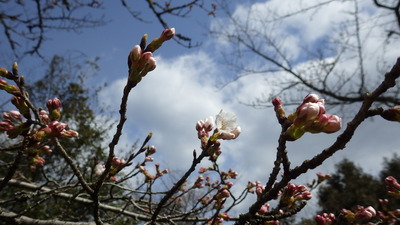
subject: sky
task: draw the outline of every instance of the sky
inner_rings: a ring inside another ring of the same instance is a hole
[[[246,185],[248,180],[266,182],[274,162],[280,129],[272,107],[257,109],[247,106],[242,102],[250,102],[264,94],[268,95],[274,88],[273,81],[285,78],[286,74],[278,73],[268,76],[258,74],[244,77],[221,88],[221,84],[238,75],[223,63],[224,57],[228,58],[234,46],[223,39],[207,34],[207,28],[215,28],[229,32],[234,31],[231,23],[218,11],[216,19],[199,12],[185,20],[172,20],[177,32],[189,35],[196,41],[201,42],[201,46],[189,49],[181,47],[173,41],[166,42],[154,55],[157,60],[157,68],[148,74],[131,93],[128,104],[127,120],[117,154],[124,156],[125,150],[137,140],[143,140],[149,132],[154,132],[150,144],[156,146],[158,151],[154,157],[163,167],[183,171],[189,166],[192,160],[192,151],[199,148],[200,143],[195,129],[196,122],[209,116],[215,116],[221,109],[235,113],[242,132],[236,140],[222,141],[222,156],[218,159],[222,169],[226,171],[232,168],[239,173],[238,186]],[[134,45],[138,44],[142,35],[148,32],[150,40],[158,36],[163,29],[157,22],[145,23],[134,20],[120,4],[104,1],[105,15],[109,22],[106,26],[83,30],[79,33],[58,31],[50,33],[50,39],[44,43],[43,52],[46,56],[73,51],[83,52],[90,58],[100,57],[99,64],[100,70],[91,82],[100,84],[104,82],[108,85],[100,92],[100,101],[117,116],[120,100],[127,76],[126,57]],[[254,30],[273,29],[276,38],[282,38],[282,49],[293,58],[299,68],[312,63],[304,57],[303,45],[320,47],[320,40],[327,37],[339,37],[342,25],[351,19],[349,10],[353,1],[336,1],[310,13],[296,15],[273,27],[264,26],[262,19],[270,19],[272,15],[284,15],[314,2],[323,3],[317,0],[303,1],[277,0],[259,1],[240,1],[240,4],[232,4],[233,16],[239,21],[249,18],[253,21],[250,25]],[[317,172],[330,173],[334,172],[334,164],[345,158],[352,160],[366,172],[377,175],[380,169],[384,157],[390,157],[399,151],[399,123],[391,123],[379,118],[375,118],[362,124],[345,150],[339,151],[318,168],[302,176],[297,182],[303,184],[312,180]],[[383,76],[377,72],[376,61],[387,62],[387,66],[395,62],[399,45],[395,41],[390,49],[382,47],[385,26],[371,28],[370,23],[380,23],[376,18],[383,13],[371,7],[371,1],[359,1],[359,11],[361,20],[371,22],[363,24],[362,39],[365,49],[365,66],[375,76]],[[292,166],[299,165],[302,161],[310,158],[332,144],[340,132],[333,134],[306,134],[300,139],[287,145],[287,149]],[[40,63],[25,57],[21,69],[25,74],[34,73],[36,77],[40,72]],[[340,63],[344,71],[351,70],[355,59],[349,53],[347,61]],[[243,59],[246,64],[263,67],[263,61],[251,57]],[[139,3],[137,7],[144,10],[143,15],[150,20],[154,20],[145,7]],[[349,121],[350,117],[344,117],[343,126]],[[299,102],[305,96],[298,96]],[[295,108],[288,107],[288,113]]]

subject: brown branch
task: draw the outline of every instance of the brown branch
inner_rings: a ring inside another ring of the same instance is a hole
[[[53,139],[56,145],[56,148],[63,157],[69,166],[70,166],[74,173],[77,177],[80,183],[86,192],[91,195],[95,192],[94,191],[88,184],[85,180],[82,174],[79,169],[68,154],[60,143],[58,139],[56,138]]]
[[[1,208],[0,209],[0,219],[4,222],[8,222],[12,224],[16,224],[35,225],[93,225],[96,223],[92,222],[74,222],[55,220],[45,220],[35,219],[25,216],[21,216],[13,212],[6,211],[5,209]]]
[[[213,144],[210,140],[204,149],[203,149],[201,154],[196,158],[195,150],[193,156],[194,158],[191,166],[188,170],[180,179],[167,193],[159,203],[153,214],[151,220],[153,224],[157,219],[157,217],[165,203],[167,202],[186,181],[190,174],[194,171],[196,167],[203,159],[207,154],[207,152],[209,148]]]
[[[21,161],[23,154],[24,150],[25,152],[25,144],[23,148],[22,146],[19,150],[17,155],[16,156],[12,165],[8,171],[6,175],[0,184],[0,193],[2,190],[7,184],[11,179],[18,168],[19,164]]]

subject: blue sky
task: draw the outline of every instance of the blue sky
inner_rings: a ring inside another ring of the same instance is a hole
[[[155,53],[157,60],[157,68],[146,76],[130,96],[128,108],[128,119],[120,145],[119,154],[123,155],[125,146],[130,146],[137,139],[143,140],[150,131],[154,132],[151,144],[157,147],[156,161],[169,168],[183,170],[191,163],[193,149],[199,149],[199,142],[196,136],[195,124],[198,120],[215,115],[222,109],[236,113],[238,117],[238,123],[242,128],[242,133],[237,140],[222,142],[222,156],[219,160],[224,170],[232,168],[239,173],[241,185],[246,185],[248,180],[258,180],[265,182],[273,164],[280,128],[272,108],[256,109],[239,103],[252,101],[263,94],[268,95],[274,87],[274,83],[287,78],[283,73],[277,73],[267,77],[259,74],[242,78],[222,89],[217,88],[226,78],[237,76],[222,63],[222,57],[230,57],[229,50],[234,49],[229,42],[207,35],[207,30],[201,26],[230,30],[232,25],[223,18],[211,18],[202,12],[186,20],[172,20],[171,26],[175,27],[177,32],[185,34],[202,43],[200,47],[189,49],[183,48],[171,40]],[[42,53],[48,57],[54,54],[61,54],[71,51],[81,51],[91,58],[99,56],[101,69],[96,77],[98,83],[107,82],[108,86],[100,94],[100,100],[116,113],[127,74],[127,56],[132,47],[139,42],[142,35],[148,32],[150,40],[158,36],[163,29],[157,22],[143,23],[134,20],[120,4],[105,0],[105,8],[103,12],[110,21],[106,26],[83,30],[79,34],[72,32],[53,32],[43,46]],[[277,38],[283,38],[282,47],[288,54],[298,58],[298,69],[313,63],[302,58],[304,45],[310,46],[320,44],[319,40],[327,36],[336,37],[340,30],[340,25],[349,20],[349,2],[339,0],[320,10],[290,18],[273,28]],[[377,118],[364,123],[345,150],[338,152],[323,165],[303,176],[299,181],[304,183],[312,180],[317,172],[333,172],[333,165],[346,157],[353,161],[367,172],[375,174],[380,170],[383,157],[389,157],[394,153],[399,152],[398,125]],[[271,11],[283,15],[291,10],[321,1],[272,1],[241,1],[242,4],[233,5],[234,15],[239,20],[245,18],[246,13],[251,12],[251,16],[268,16]],[[376,75],[376,60],[387,61],[389,66],[396,61],[398,44],[391,48],[381,50],[383,27],[370,28],[366,25],[363,39],[365,46],[367,68],[371,74]],[[289,158],[294,166],[311,157],[332,144],[338,134],[307,134],[299,140],[288,144]],[[370,1],[360,1],[361,17],[363,21],[374,21],[383,12],[372,9]],[[30,58],[25,58],[21,64],[21,69],[28,77],[31,73],[40,74],[40,63]],[[264,62],[250,57],[245,59],[245,63],[262,67]],[[348,60],[341,64],[344,71],[351,70],[353,61],[349,54]],[[256,29],[268,29],[255,19],[251,25]],[[154,20],[147,10],[146,19]],[[137,8],[146,7],[138,3]],[[348,118],[342,122],[345,127]],[[305,96],[297,96],[299,101]]]

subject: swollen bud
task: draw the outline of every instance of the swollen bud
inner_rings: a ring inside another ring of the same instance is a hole
[[[286,117],[286,115],[285,111],[282,106],[282,101],[279,97],[275,97],[277,98],[272,99],[272,103],[274,107],[274,111],[276,112],[276,115],[279,120],[282,119]]]
[[[12,71],[16,76],[18,73],[18,66],[17,62],[14,62],[12,66]]]
[[[391,121],[395,121],[400,122],[400,105],[398,105],[386,110],[384,110],[381,116],[385,119]]]
[[[0,68],[0,76],[8,79],[13,80],[15,77],[13,74],[6,69],[4,68]]]
[[[61,105],[61,101],[57,98],[53,98],[55,99],[51,99],[46,102],[46,105],[49,111],[49,118],[53,121],[59,120],[61,115],[60,111]]]
[[[165,29],[160,36],[160,37],[154,39],[146,48],[144,52],[153,52],[159,48],[163,43],[164,42],[171,39],[175,34],[175,29],[173,28],[167,28],[169,29]]]

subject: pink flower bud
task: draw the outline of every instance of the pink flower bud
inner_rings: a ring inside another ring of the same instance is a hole
[[[282,105],[282,101],[279,97],[275,97],[277,98],[272,99],[272,103],[275,108],[275,109],[281,107]]]
[[[341,118],[335,115],[333,115],[323,114],[326,115],[328,119],[327,123],[323,128],[322,132],[328,133],[332,133],[336,132],[341,129],[342,123],[342,122]]]
[[[314,94],[309,94],[304,98],[303,103],[305,103],[310,102],[315,103],[319,101],[320,99],[318,95]]]
[[[72,130],[65,130],[63,133],[63,137],[78,137],[79,135],[80,134],[76,131]]]
[[[320,172],[319,172],[316,174],[318,178],[317,182],[320,183],[327,179],[328,179],[332,177],[332,175],[328,174],[325,175]]]
[[[45,145],[41,147],[40,150],[45,154],[51,153],[52,151],[52,149],[47,145]]]
[[[322,217],[324,216],[317,215],[315,218],[315,221],[317,225],[326,225],[326,218]]]
[[[331,214],[324,213],[321,215],[317,215],[315,219],[317,225],[331,225],[336,219],[334,214],[330,213]]]
[[[201,131],[203,129],[204,125],[204,122],[205,121],[201,120],[197,122],[196,125],[196,129],[197,131]]]
[[[59,122],[60,121],[52,121],[50,124],[45,127],[40,129],[40,130],[44,131],[47,135],[54,137],[59,137],[63,136],[65,132],[65,128],[67,127],[67,124]],[[68,136],[68,133],[67,134]]]
[[[392,176],[389,176],[385,178],[385,181],[387,185],[392,187],[396,189],[400,189],[400,185],[396,179]]]
[[[9,131],[10,131],[16,128],[15,127],[10,121],[4,120],[6,121],[1,121],[0,124],[0,130]]]
[[[125,159],[121,158],[122,159],[118,159],[117,157],[114,157],[112,161],[112,166],[116,168],[123,166],[126,162]]]
[[[57,98],[53,98],[55,99],[51,99],[46,102],[46,105],[48,109],[50,112],[54,110],[60,110],[61,105],[61,101]]]
[[[131,51],[129,56],[131,61],[131,62],[135,62],[139,61],[139,58],[140,60],[142,54],[142,50],[140,46],[139,45],[135,45],[133,49]]]
[[[312,198],[312,194],[308,191],[306,191],[302,193],[296,198],[299,200],[310,200]]]
[[[13,118],[18,120],[22,122],[22,116],[20,112],[15,110],[11,110],[10,112],[10,116]]]
[[[199,170],[199,173],[204,173],[209,169],[207,169],[203,167],[202,166]]]
[[[274,105],[274,110],[278,119],[282,119],[282,118],[286,117],[286,115],[285,111],[282,106],[282,100],[278,97],[277,97],[272,100],[272,104]]]
[[[262,206],[258,212],[259,214],[264,215],[262,214],[266,214],[270,211],[269,210],[270,205],[268,204],[266,204]]]
[[[144,71],[149,72],[155,69],[156,67],[156,59],[153,57],[149,57],[151,58],[147,59],[146,64],[144,70]]]
[[[162,33],[160,37],[162,40],[163,41],[170,40],[175,34],[175,28],[167,28],[169,29],[165,29]]]
[[[358,211],[355,215],[356,220],[369,220],[376,216],[376,210],[371,206],[366,207],[368,208],[364,208]]]
[[[295,125],[300,125],[307,122],[312,121],[318,118],[318,116],[319,116],[325,113],[325,109],[322,103],[319,102],[315,103],[309,102],[307,102],[302,104],[297,108],[296,113],[296,118],[294,122]]]
[[[41,165],[42,166],[45,162],[45,160],[41,157],[39,155],[35,155],[32,159],[32,162],[37,165]]]
[[[219,192],[216,196],[216,199],[220,199],[229,197],[230,195],[229,191],[225,189],[223,189],[223,190]]]

